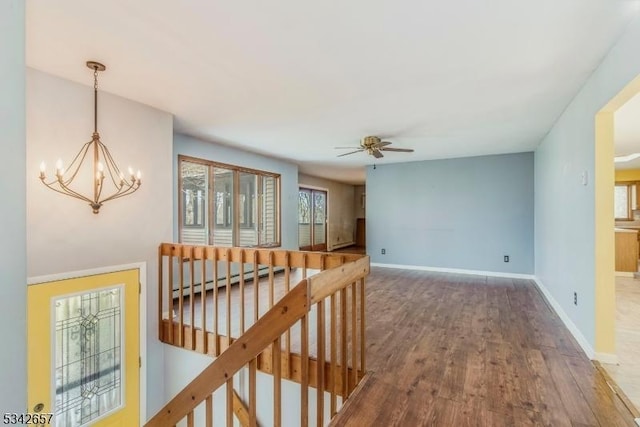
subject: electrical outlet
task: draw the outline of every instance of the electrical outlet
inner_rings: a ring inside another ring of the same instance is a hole
[[[578,299],[577,292],[574,292],[573,297],[574,301],[574,305],[578,306]]]
[[[509,262],[509,255],[505,255],[504,258],[504,262],[507,263]]]
[[[382,248],[381,250],[381,254],[384,255],[386,254],[386,249]]]

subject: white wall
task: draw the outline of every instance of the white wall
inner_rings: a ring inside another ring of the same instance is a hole
[[[0,193],[2,197],[0,208],[0,312],[4,321],[0,323],[0,335],[4,344],[0,353],[0,412],[13,412],[20,413],[26,411],[26,384],[27,380],[26,365],[26,251],[25,156],[25,8],[23,0],[5,0],[0,3],[0,96],[0,158],[3,164],[0,170]]]
[[[334,181],[302,174],[298,174],[299,185],[303,187],[308,186],[314,188],[327,189],[329,193],[327,211],[328,216],[327,241],[327,250],[331,250],[335,248],[344,246],[355,243],[355,216],[353,200],[354,200],[354,186]]]
[[[173,165],[175,178],[173,183],[174,217],[174,233],[175,241],[178,241],[178,229],[177,224],[178,218],[177,181],[178,155],[183,155],[239,166],[280,174],[281,178],[281,248],[286,249],[297,249],[297,210],[298,192],[297,188],[298,170],[297,165],[281,160],[252,153],[202,140],[186,135],[176,133],[174,137],[174,152]]]
[[[552,295],[589,343],[595,345],[595,242],[594,238],[595,218],[594,166],[595,162],[595,114],[625,86],[640,73],[640,18],[636,18],[627,29],[564,112],[535,152],[535,274]],[[582,174],[585,170],[590,178],[586,186],[582,185]],[[578,292],[580,302],[577,306],[573,304],[573,292]],[[613,229],[613,214],[610,222]]]
[[[135,166],[143,171],[143,185],[137,193],[105,204],[96,216],[86,203],[53,192],[39,182],[39,163],[46,159],[51,174],[54,163],[60,156],[67,165],[83,143],[90,140],[93,127],[92,109],[93,95],[92,87],[81,85],[30,69],[27,73],[27,232],[28,276],[35,276],[146,261],[147,269],[147,360],[143,361],[147,371],[148,387],[148,413],[152,414],[163,405],[163,349],[158,339],[157,308],[157,244],[172,239],[172,146],[173,128],[172,115],[117,96],[101,92],[99,100],[99,128],[101,139],[108,147],[120,167]],[[87,69],[87,84],[92,83],[92,73]],[[109,69],[100,78],[107,80]]]

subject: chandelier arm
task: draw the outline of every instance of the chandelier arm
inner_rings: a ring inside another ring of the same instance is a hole
[[[81,194],[67,186],[64,182],[59,182],[60,187],[65,193],[69,195],[88,202],[90,203],[94,202],[89,198]]]
[[[51,186],[47,186],[57,192],[85,201],[89,203],[92,203],[93,201],[85,196],[71,189],[63,182],[59,180],[60,181],[56,181],[62,190],[59,190]]]
[[[130,184],[125,184],[127,185],[122,187],[122,188],[126,188],[126,190],[121,192],[120,190],[116,193],[101,201],[103,202],[100,203],[104,203],[108,201],[117,199],[131,194],[138,190],[140,187],[140,185]]]
[[[124,185],[119,187],[118,187],[116,192],[101,200],[100,203],[104,203],[118,197],[122,194],[122,195],[126,195],[126,191],[127,189]]]
[[[116,188],[119,188],[121,185],[117,182],[114,176],[114,172],[118,177],[120,179],[119,175],[120,171],[110,153],[107,147],[101,142],[99,142],[99,147],[105,160],[107,171],[112,182]]]
[[[58,193],[72,197],[85,201],[90,202],[90,200],[89,200],[84,197],[79,197],[73,194],[69,193],[65,191],[60,190],[51,185],[46,183],[43,180],[43,184],[53,191]]]
[[[76,155],[72,161],[69,166],[68,171],[73,171],[70,177],[64,181],[65,185],[69,185],[75,178],[80,169],[80,165],[82,165],[90,146],[93,141],[88,141],[90,142],[85,143],[78,153]],[[81,156],[80,160],[78,164],[75,168],[75,170],[72,169],[74,165],[80,156]]]

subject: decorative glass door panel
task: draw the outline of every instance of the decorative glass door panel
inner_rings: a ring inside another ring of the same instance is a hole
[[[298,223],[299,246],[301,250],[326,251],[327,247],[326,242],[327,202],[327,192],[320,190],[301,188],[299,190]]]
[[[72,426],[85,425],[123,406],[122,363],[124,346],[122,340],[122,286],[54,299],[54,324],[55,330],[54,349],[56,426]]]
[[[29,409],[53,414],[52,424],[59,427],[84,426],[126,426],[139,424],[139,346],[138,269],[32,285],[28,287],[29,304],[28,309],[28,378]]]

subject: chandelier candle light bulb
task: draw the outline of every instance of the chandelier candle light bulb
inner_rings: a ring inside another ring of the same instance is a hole
[[[69,174],[65,178],[65,169],[60,158],[56,163],[56,179],[46,182],[46,165],[44,161],[40,164],[40,179],[45,186],[59,193],[87,202],[92,208],[94,214],[99,213],[99,209],[104,203],[133,193],[139,189],[141,184],[141,173],[139,169],[135,176],[132,167],[129,167],[130,179],[126,179],[124,174],[120,170],[108,149],[100,140],[100,136],[97,129],[97,86],[97,76],[99,71],[104,71],[107,67],[97,62],[89,61],[85,64],[94,71],[94,128],[91,140],[83,145],[71,162],[68,170]],[[93,192],[93,197],[83,195],[80,191],[74,188],[74,181],[86,159],[88,163],[92,160]],[[104,187],[112,187],[112,193],[103,197],[103,189],[107,195],[109,190]]]

